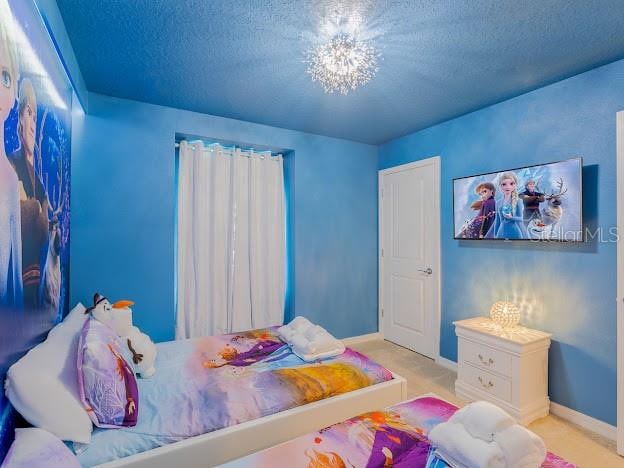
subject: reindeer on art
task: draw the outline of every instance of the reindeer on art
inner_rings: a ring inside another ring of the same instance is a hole
[[[57,177],[57,184],[51,196],[47,179],[46,182],[46,192],[48,193],[51,215],[49,223],[49,238],[47,255],[44,270],[44,277],[42,283],[43,290],[41,295],[44,306],[46,310],[53,310],[57,312],[59,307],[61,291],[61,282],[60,253],[62,242],[62,233],[59,224],[59,218],[65,203],[65,199],[63,195],[63,174],[60,162]]]
[[[567,188],[564,187],[564,183],[561,177],[557,182],[557,192],[553,191],[545,197],[546,206],[541,209],[541,217],[546,229],[550,234],[551,237],[556,236],[556,229],[559,222],[561,221],[564,211],[562,204],[562,197],[567,192]]]

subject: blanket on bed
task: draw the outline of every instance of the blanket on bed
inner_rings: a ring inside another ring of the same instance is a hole
[[[276,327],[240,333],[162,343],[158,344],[157,371],[153,378],[137,380],[141,405],[137,425],[131,428],[95,430],[90,445],[74,447],[80,461],[84,466],[91,466],[205,433],[286,410],[298,406],[392,379],[391,372],[360,354],[348,348],[344,354],[333,358],[308,364],[291,352],[289,347],[279,339]]]
[[[383,411],[366,413],[316,432],[306,435],[229,463],[223,466],[229,468],[265,468],[281,466],[288,466],[294,468],[317,468],[324,467],[340,468],[353,467],[380,468],[387,466],[410,468],[448,468],[447,464],[434,455],[434,450],[426,436],[433,427],[447,420],[457,410],[456,406],[434,397],[422,397],[393,406]],[[575,466],[549,452],[541,468],[572,468]]]

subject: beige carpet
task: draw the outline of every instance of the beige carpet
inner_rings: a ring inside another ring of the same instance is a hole
[[[455,373],[438,365],[432,360],[421,355],[386,341],[378,340],[352,346],[352,348],[365,354],[386,367],[407,379],[408,385],[408,397],[412,398],[422,394],[432,392],[449,401],[461,406],[464,403],[455,396],[454,391]],[[615,443],[554,416],[548,416],[532,423],[529,428],[543,438],[549,450],[584,468],[597,468],[624,467],[624,458],[618,456],[615,451]]]

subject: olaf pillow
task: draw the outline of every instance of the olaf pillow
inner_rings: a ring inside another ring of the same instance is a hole
[[[32,425],[48,431],[60,439],[89,444],[92,430],[92,423],[80,400],[78,381],[78,371],[76,363],[79,335],[86,320],[85,307],[79,303],[64,320],[50,331],[46,340],[30,350],[27,354],[9,368],[5,385],[7,397],[16,410]]]

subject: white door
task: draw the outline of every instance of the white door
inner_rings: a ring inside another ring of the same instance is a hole
[[[380,171],[380,292],[381,326],[384,337],[388,340],[434,359],[438,355],[439,337],[439,159],[437,157]]]

